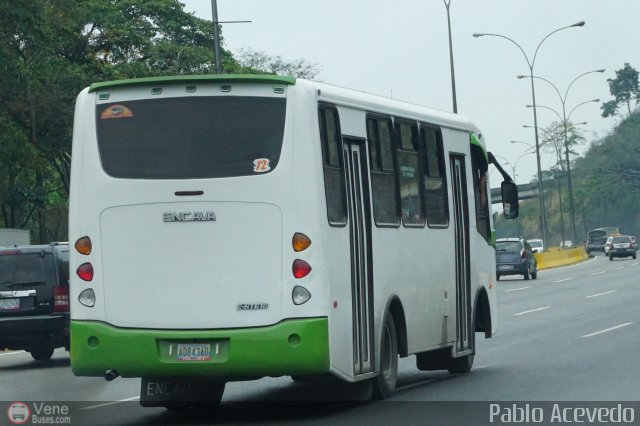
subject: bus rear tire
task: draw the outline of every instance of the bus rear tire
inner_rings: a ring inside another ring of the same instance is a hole
[[[375,379],[374,394],[377,399],[384,399],[390,396],[396,388],[398,367],[398,342],[397,333],[394,320],[392,314],[388,311],[382,332],[380,350],[380,373]]]

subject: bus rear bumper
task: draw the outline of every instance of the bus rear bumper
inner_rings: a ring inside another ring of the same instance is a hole
[[[270,326],[251,328],[211,330],[166,330],[119,328],[103,322],[71,320],[71,366],[75,375],[104,377],[106,371],[115,370],[123,377],[217,377],[227,381],[270,376],[322,374],[329,372],[328,318],[288,319]]]

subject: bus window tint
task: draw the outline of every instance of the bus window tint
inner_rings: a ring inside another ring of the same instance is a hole
[[[319,119],[323,158],[325,190],[328,220],[330,224],[340,226],[346,224],[346,201],[343,163],[341,159],[341,146],[338,111],[328,106],[322,106],[319,110]]]
[[[398,148],[397,152],[399,176],[401,209],[402,213],[402,219],[405,226],[410,225],[414,225],[423,226],[425,222],[424,217],[422,198],[422,191],[420,185],[421,174],[419,160],[417,138],[418,140],[418,130],[415,124],[396,121],[395,127],[398,144]]]
[[[367,135],[369,142],[371,177],[374,217],[377,226],[399,226],[399,221],[395,165],[393,158],[393,138],[390,119],[386,117],[367,117]]]
[[[101,163],[104,171],[112,177],[132,179],[197,179],[254,175],[271,171],[277,166],[283,142],[286,102],[284,98],[231,96],[227,97],[182,97],[121,102],[117,104],[99,104],[96,108],[97,136]],[[255,160],[264,160],[262,169],[257,169]]]
[[[444,161],[442,143],[442,135],[439,129],[423,126],[421,126],[420,133],[420,141],[425,157],[423,161],[423,165],[426,171],[424,179],[424,196],[425,200],[427,221],[430,226],[447,226],[449,222],[448,198],[445,175]]]

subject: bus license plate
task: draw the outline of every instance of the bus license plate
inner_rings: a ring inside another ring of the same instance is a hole
[[[177,346],[176,359],[179,361],[206,361],[211,359],[211,347],[210,343],[191,343],[189,344],[178,344]]]
[[[16,298],[13,298],[9,299],[0,299],[0,310],[2,311],[19,310],[20,308],[20,299]]]

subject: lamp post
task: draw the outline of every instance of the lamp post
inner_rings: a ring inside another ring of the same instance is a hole
[[[219,21],[218,18],[217,4],[217,0],[211,0],[212,10],[212,16],[214,36],[214,44],[215,66],[216,74],[222,74],[221,58],[220,54],[221,48],[220,49],[219,28],[219,24],[224,23],[248,23],[252,21]]]
[[[443,0],[445,5],[447,14],[448,32],[449,45],[450,61],[451,83],[452,87],[453,111],[455,113],[457,113],[457,101],[456,96],[455,77],[453,56],[452,37],[451,29],[450,12],[450,8],[451,0]]]
[[[536,47],[531,61],[528,56],[521,46],[515,41],[507,36],[491,33],[474,33],[472,37],[492,36],[502,38],[511,42],[521,51],[526,61],[530,71],[531,81],[532,103],[536,105],[535,97],[534,76],[533,71],[537,54],[542,44],[552,35],[562,30],[574,27],[582,27],[585,23],[583,20],[574,24],[556,29],[545,36]],[[535,132],[536,160],[537,164],[538,184],[540,211],[541,230],[543,241],[546,241],[546,226],[543,190],[542,174],[540,162],[540,157],[539,140],[537,126],[537,115],[536,108],[533,108],[533,112]]]
[[[600,102],[600,99],[592,99],[578,104],[570,111],[568,115],[566,113],[566,95],[563,101],[562,100],[563,112],[562,117],[555,109],[542,105],[527,105],[528,108],[542,108],[547,109],[555,113],[561,121],[563,125],[564,135],[565,157],[569,197],[569,211],[571,231],[572,241],[576,241],[575,213],[573,197],[572,178],[570,166],[568,134],[568,126],[572,113],[579,107],[589,103]],[[537,78],[547,81],[548,80],[538,77],[532,77]],[[600,70],[591,72],[600,72]]]
[[[515,183],[517,179],[516,180],[517,173],[516,171],[519,160],[528,155],[533,154],[536,152],[534,151],[527,151],[516,159],[514,163],[511,163],[507,158],[497,155],[493,155],[497,158],[501,159],[511,168],[514,181]],[[518,142],[516,141],[511,141],[514,142]]]
[[[605,69],[599,69],[597,70],[587,71],[574,78],[567,87],[563,97],[557,86],[547,79],[542,77],[532,75],[528,76],[522,75],[517,76],[518,79],[527,78],[543,80],[549,84],[554,88],[560,99],[562,106],[562,121],[564,129],[565,159],[567,167],[567,176],[569,196],[569,210],[572,240],[576,242],[575,212],[573,196],[572,179],[569,156],[569,148],[567,134],[567,126],[571,113],[567,117],[566,112],[566,103],[570,88],[580,78],[593,73],[601,73],[605,72]],[[588,101],[585,103],[592,102],[594,101]],[[572,111],[577,108],[577,105]]]

